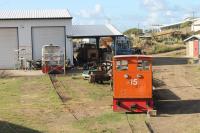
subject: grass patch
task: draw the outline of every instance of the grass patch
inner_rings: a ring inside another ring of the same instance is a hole
[[[18,104],[20,101],[20,88],[22,84],[23,80],[23,78],[8,78],[4,79],[1,79],[0,82],[0,98],[1,96],[0,105],[0,109],[3,108],[10,108],[14,106],[14,107],[19,105]]]
[[[61,103],[57,95],[51,85],[51,83],[48,77],[49,76],[41,76],[39,77],[24,77],[8,78],[0,79],[0,98],[1,96],[0,103],[0,121],[7,121],[3,123],[12,123],[8,125],[13,125],[13,128],[19,128],[15,131],[22,133],[26,133],[34,131],[30,129],[35,129],[44,132],[48,132],[48,123],[47,121],[49,116],[58,116],[62,109],[62,107]],[[11,130],[7,127],[3,130],[5,133],[10,131]],[[0,133],[3,127],[4,129],[4,126],[0,128]],[[22,128],[24,127],[29,127],[27,128]]]
[[[93,100],[97,101],[102,99],[108,96],[109,96],[113,95],[111,93],[108,85],[105,85],[105,87],[101,85],[91,85],[90,83],[90,86],[88,96],[89,97]]]
[[[130,127],[129,127],[125,113],[108,112],[106,113],[102,113],[101,115],[94,117],[87,117],[78,121],[73,123],[73,126],[80,129],[83,133],[108,133],[125,132],[130,132]],[[144,130],[142,131],[146,132],[144,122],[146,119],[145,114],[128,114],[128,118],[131,124],[135,127],[139,132],[140,128],[139,126],[139,131],[137,128],[138,125],[143,125]]]
[[[58,96],[52,86],[48,76],[41,76],[39,77],[28,77],[8,78],[0,79],[0,122],[8,122],[14,128],[16,128],[16,131],[22,133],[29,133],[36,131],[49,133],[64,132],[69,133],[73,132],[88,133],[88,132],[95,133],[114,133],[123,131],[125,125],[129,131],[127,123],[126,117],[124,113],[116,113],[112,112],[112,107],[110,106],[112,103],[112,93],[109,84],[89,84],[88,81],[84,80],[80,78],[73,78],[70,76],[59,77],[59,81],[61,81],[65,87],[66,91],[72,99],[67,102],[69,105],[78,115],[79,121],[74,120],[73,116],[68,112],[64,108]],[[0,127],[0,132],[2,131],[6,133],[12,132],[7,126],[4,130],[4,126]],[[134,120],[136,116],[130,116],[130,120]]]
[[[147,54],[155,54],[169,52],[177,50],[185,49],[185,46],[181,45],[169,45],[161,44],[157,44],[153,46],[151,50],[147,51]]]
[[[102,85],[103,84],[89,84],[87,80],[83,80],[80,76],[75,76],[80,78],[76,78],[69,76],[65,77],[59,77],[59,81],[60,80],[64,83],[65,87],[66,90],[70,97],[71,97],[75,100],[80,101],[80,99],[84,97],[84,99],[92,100],[93,101],[97,101],[102,99],[108,96],[110,96],[112,95],[110,89],[110,85],[106,84]]]
[[[82,119],[77,122],[73,123],[74,127],[78,127],[79,128],[85,132],[100,133],[98,132],[112,133],[116,132],[116,127],[112,125],[115,125],[117,123],[125,120],[125,116],[124,114],[114,113],[108,112],[96,117],[89,117]],[[109,125],[111,126],[108,126]]]

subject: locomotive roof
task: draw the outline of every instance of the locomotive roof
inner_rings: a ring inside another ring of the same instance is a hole
[[[148,55],[117,55],[113,57],[116,58],[126,58],[133,57],[137,58],[141,57],[146,58],[152,58],[152,56]]]

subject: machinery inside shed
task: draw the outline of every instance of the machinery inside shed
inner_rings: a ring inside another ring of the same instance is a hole
[[[132,45],[127,37],[123,36],[109,37],[109,36],[107,37],[95,37],[95,40],[94,38],[80,39],[73,39],[74,57],[74,65],[77,66],[77,65],[80,66],[85,65],[83,64],[94,62],[98,64],[99,63],[106,61],[111,61],[114,54],[115,55],[128,55],[135,54],[132,52],[134,52],[131,48]],[[86,40],[88,41],[85,41]]]
[[[96,40],[94,44],[94,42],[90,42],[91,38],[90,40],[89,38],[87,42],[79,41],[80,42],[74,41],[74,65],[77,66],[77,65],[80,66],[84,65],[84,64],[93,62],[95,63],[99,63],[106,60],[111,60],[113,52],[112,46],[113,42],[113,39],[109,37],[105,38],[105,37],[100,39],[98,38],[94,40]]]
[[[119,54],[132,54],[130,41],[129,42],[128,38],[122,35],[101,35],[97,36],[73,36],[72,38],[73,42],[74,54],[73,60],[74,66],[83,69],[83,73],[82,75],[84,79],[89,79],[89,82],[92,83],[98,82],[102,83],[111,79],[112,75],[112,59],[114,55]]]
[[[109,24],[105,24],[107,25],[83,25],[81,26],[77,25],[73,25],[73,26],[70,32],[71,34],[67,35],[67,39],[68,38],[72,39],[74,51],[74,65],[80,65],[82,66],[88,63],[94,62],[98,64],[105,61],[109,60],[111,61],[112,60],[112,56],[118,54],[132,54],[131,45],[129,39],[116,29],[113,25]]]

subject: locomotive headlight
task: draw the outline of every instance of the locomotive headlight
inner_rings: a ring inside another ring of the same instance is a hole
[[[128,79],[130,77],[128,76],[130,75],[126,74],[125,73],[124,78]]]

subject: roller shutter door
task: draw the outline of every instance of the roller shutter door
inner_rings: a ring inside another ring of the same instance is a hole
[[[33,28],[32,29],[32,34],[33,56],[33,60],[37,60],[42,58],[42,47],[45,45],[53,44],[54,45],[58,45],[62,47],[64,51],[65,45],[65,28],[63,27],[35,27]]]
[[[17,53],[18,47],[18,35],[17,31],[18,32],[17,28],[0,28],[0,69],[14,69],[17,62],[18,56],[18,51]]]

